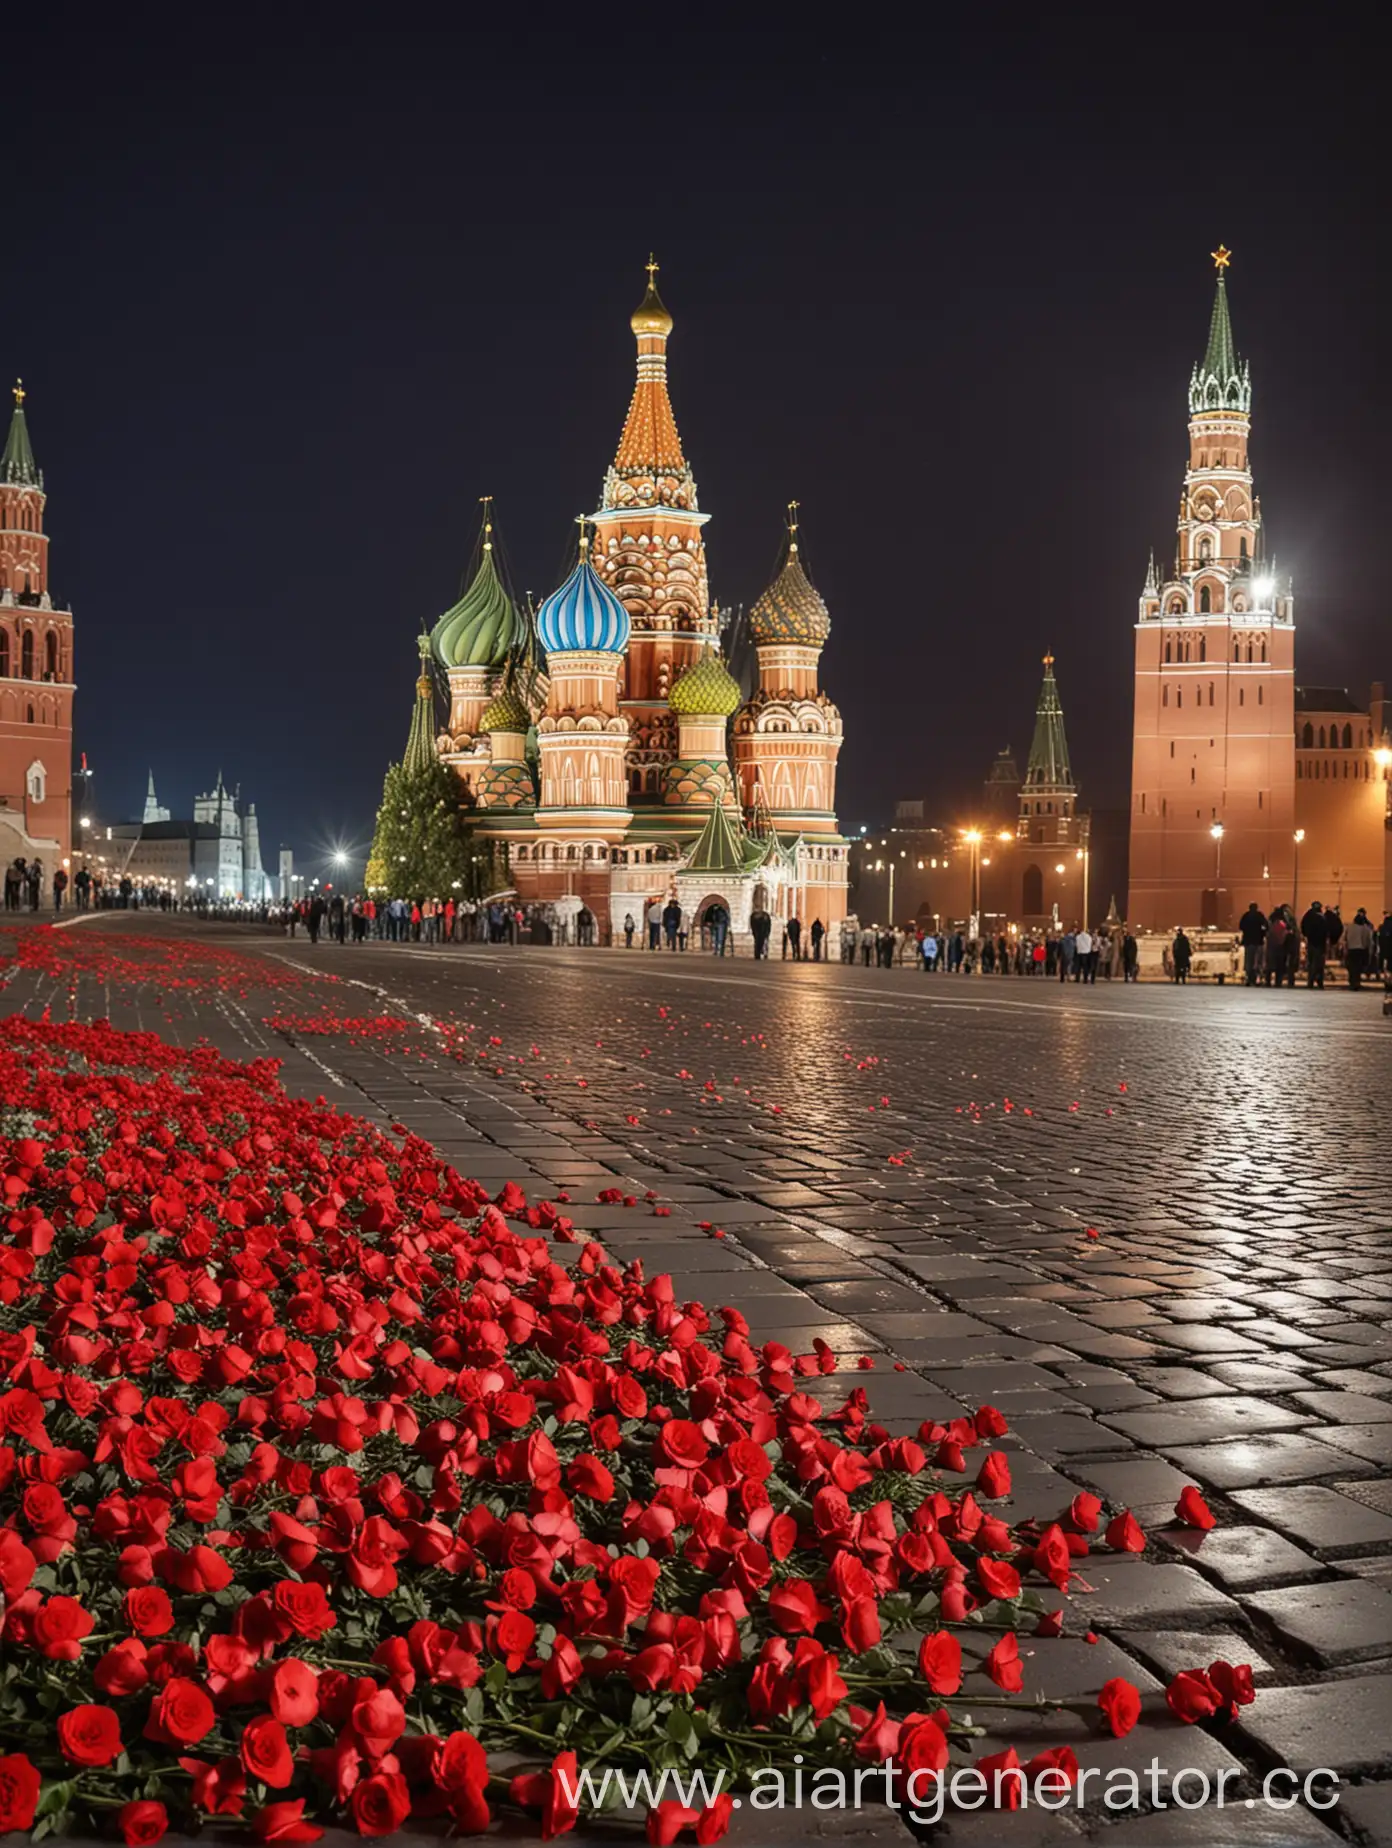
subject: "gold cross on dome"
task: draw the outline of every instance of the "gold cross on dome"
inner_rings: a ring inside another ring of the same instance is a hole
[[[580,547],[583,555],[587,550],[589,542],[587,527],[589,523],[589,516],[583,514],[577,517],[577,523],[580,528]]]
[[[1220,275],[1230,265],[1232,253],[1225,245],[1220,244],[1219,248],[1210,254]]]
[[[1054,658],[1052,653],[1047,653],[1043,658],[1043,664],[1047,669],[1051,669],[1054,663]]]
[[[649,289],[655,289],[655,278],[659,268],[655,255],[650,252],[649,258],[646,267],[649,279]]]
[[[21,407],[27,395],[23,387],[22,379],[17,379],[13,388],[13,393],[14,401],[17,407]]]

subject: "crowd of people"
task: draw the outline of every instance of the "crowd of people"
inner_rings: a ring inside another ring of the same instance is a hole
[[[1137,980],[1139,964],[1138,941],[1125,926],[1092,930],[1077,925],[1056,932],[975,934],[959,929],[941,931],[921,925],[901,928],[860,922],[852,916],[841,925],[841,961],[889,968],[901,963],[916,963],[924,973],[1012,975],[1095,983],[1100,974],[1104,979]]]
[[[1364,907],[1359,907],[1353,920],[1345,924],[1338,908],[1315,899],[1296,923],[1293,907],[1282,905],[1265,914],[1254,900],[1239,920],[1237,935],[1246,986],[1294,986],[1303,966],[1307,986],[1323,988],[1331,967],[1342,963],[1350,990],[1358,991],[1366,978],[1392,974],[1392,912],[1388,912],[1376,928]],[[1186,978],[1189,958],[1185,956],[1185,975],[1175,974],[1178,981]],[[1175,958],[1178,967],[1178,946],[1182,931],[1176,939]]]

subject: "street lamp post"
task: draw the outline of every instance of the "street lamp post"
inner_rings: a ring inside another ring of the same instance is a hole
[[[1295,830],[1293,837],[1294,846],[1293,910],[1298,925],[1299,915],[1298,897],[1299,889],[1299,859],[1300,847],[1305,837],[1305,831],[1302,827]]]
[[[1082,863],[1083,879],[1082,897],[1083,913],[1082,922],[1085,929],[1090,928],[1089,921],[1090,900],[1089,896],[1090,880],[1090,847],[1085,846],[1078,848],[1076,857]]]
[[[1221,926],[1222,920],[1221,879],[1221,847],[1225,830],[1223,824],[1215,822],[1210,829],[1210,834],[1214,842],[1215,852],[1215,893],[1214,920],[1215,926]]]
[[[969,932],[973,937],[978,934],[979,927],[978,920],[980,907],[979,892],[979,873],[980,865],[979,854],[982,835],[979,830],[971,829],[964,832],[964,838],[970,849],[970,911]]]

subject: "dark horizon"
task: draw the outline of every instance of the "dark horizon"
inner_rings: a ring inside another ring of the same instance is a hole
[[[723,604],[749,603],[773,574],[785,501],[799,499],[805,555],[833,616],[822,681],[846,718],[837,807],[846,833],[888,820],[897,797],[924,797],[945,816],[974,799],[999,748],[1027,755],[1043,652],[1053,651],[1083,806],[1124,806],[1129,776],[1132,625],[1149,549],[1167,558],[1186,453],[1186,384],[1207,336],[1215,245],[1230,244],[1233,331],[1254,376],[1253,459],[1269,554],[1295,581],[1298,681],[1351,687],[1392,676],[1375,509],[1386,492],[1384,275],[1372,75],[1359,25],[1206,37],[1203,70],[1176,77],[1174,27],[1156,12],[1101,49],[1081,17],[1022,33],[983,27],[823,43],[769,30],[645,27],[637,98],[620,43],[557,27],[530,40],[496,25],[461,33],[255,24],[233,45],[209,23],[75,35],[56,18],[10,30],[23,83],[8,100],[9,140],[32,160],[0,314],[0,366],[24,377],[33,446],[46,478],[54,592],[76,608],[77,748],[91,758],[102,819],[139,816],[148,768],[177,816],[220,770],[257,804],[268,871],[283,840],[307,868],[337,839],[365,845],[386,766],[406,742],[419,631],[455,598],[489,492],[516,590],[544,593],[558,583],[617,441],[633,378],[632,312],[651,247],[672,316],[671,395],[706,513],[712,590]]]

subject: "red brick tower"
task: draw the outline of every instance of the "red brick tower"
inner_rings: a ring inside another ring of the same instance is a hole
[[[0,853],[5,863],[17,856],[41,859],[47,879],[69,852],[71,835],[73,664],[73,622],[70,610],[55,606],[49,592],[44,480],[35,462],[27,428],[22,384],[16,384],[10,429],[0,462]]]
[[[601,506],[594,516],[593,569],[625,606],[631,623],[621,703],[629,725],[627,768],[631,802],[661,808],[667,766],[678,753],[677,729],[666,698],[680,676],[701,658],[717,627],[710,614],[702,528],[708,517],[698,510],[696,483],[682,450],[667,387],[666,348],[674,321],[656,291],[657,263],[649,258],[647,293],[630,320],[637,344],[637,380],[617,452],[605,479]]]
[[[1214,252],[1218,276],[1207,350],[1190,383],[1190,455],[1180,502],[1176,555],[1171,575],[1161,583],[1152,559],[1140,601],[1136,635],[1129,918],[1134,926],[1167,931],[1180,923],[1228,925],[1254,899],[1267,911],[1291,894],[1295,831],[1294,625],[1290,588],[1266,561],[1248,457],[1251,387],[1248,367],[1235,353],[1226,292],[1227,249]]]

